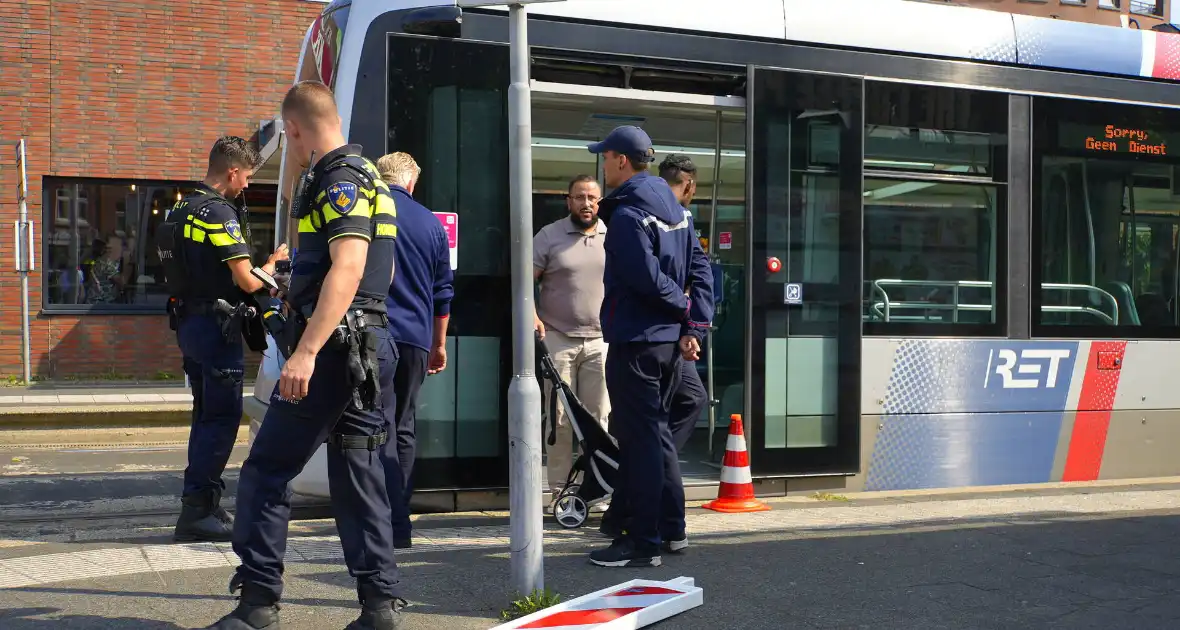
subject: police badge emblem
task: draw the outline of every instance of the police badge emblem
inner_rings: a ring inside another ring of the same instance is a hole
[[[225,232],[234,240],[240,243],[244,243],[244,239],[238,221],[232,219],[224,223]]]
[[[327,193],[328,204],[337,212],[342,215],[348,215],[355,206],[359,196],[359,190],[357,184],[350,182],[337,182],[329,187]]]

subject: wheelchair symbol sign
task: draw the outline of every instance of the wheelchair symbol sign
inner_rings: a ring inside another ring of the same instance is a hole
[[[789,304],[802,304],[802,285],[799,283],[787,283],[785,286],[785,290],[784,303]]]

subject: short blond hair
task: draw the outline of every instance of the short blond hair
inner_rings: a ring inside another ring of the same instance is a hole
[[[395,152],[384,156],[379,159],[376,166],[382,178],[386,183],[398,185],[404,188],[417,180],[421,173],[421,169],[412,156],[404,152]]]
[[[316,126],[323,125],[334,121],[338,115],[336,103],[332,91],[320,81],[306,80],[295,84],[287,92],[282,102],[281,111],[284,118],[290,118],[301,124]]]

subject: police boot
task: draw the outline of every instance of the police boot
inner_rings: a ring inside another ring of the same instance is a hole
[[[232,527],[219,517],[216,512],[218,507],[216,502],[220,494],[215,488],[182,497],[182,509],[174,531],[174,540],[178,542],[227,542],[232,540]]]
[[[399,630],[402,626],[402,610],[408,605],[405,600],[398,598],[391,600],[372,600],[362,603],[362,611],[359,617],[348,625],[344,630]]]
[[[231,594],[240,587],[242,592],[237,607],[212,625],[206,627],[206,630],[280,630],[279,607],[269,593],[249,583],[244,583],[236,574],[229,585]]]
[[[227,525],[232,533],[234,522],[233,516],[223,507],[220,504],[222,493],[219,488],[214,488],[213,492],[214,492],[213,502],[214,508],[213,513],[216,518]]]

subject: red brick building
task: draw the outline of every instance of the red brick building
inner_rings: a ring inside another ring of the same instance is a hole
[[[41,379],[96,378],[182,378],[179,353],[163,312],[165,295],[153,237],[156,223],[177,196],[203,177],[209,146],[222,133],[256,138],[262,121],[273,120],[280,98],[292,79],[304,33],[324,4],[306,0],[250,0],[231,4],[184,0],[0,0],[0,154],[0,378],[21,376],[20,275],[13,270],[13,224],[19,215],[15,150],[18,139],[26,139],[29,218],[35,223],[35,272],[30,274],[31,350],[32,375]],[[274,186],[266,174],[278,168],[276,155],[248,192],[255,252],[269,251],[273,243]]]

